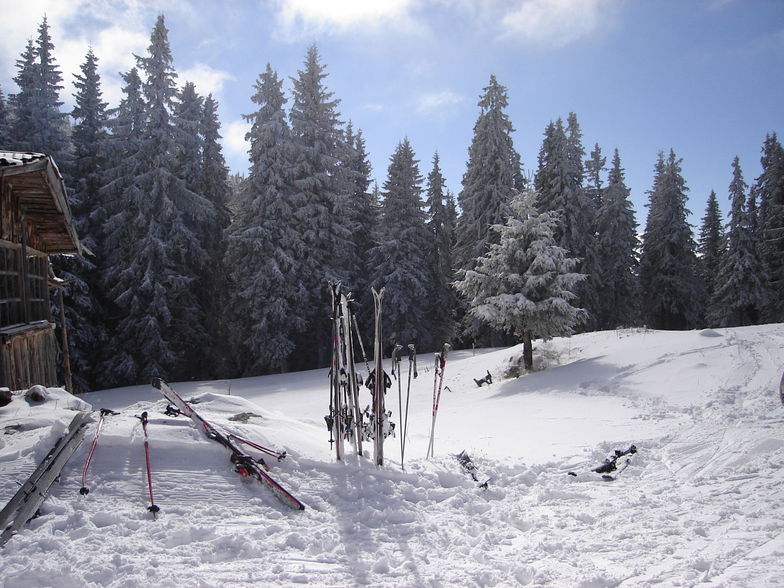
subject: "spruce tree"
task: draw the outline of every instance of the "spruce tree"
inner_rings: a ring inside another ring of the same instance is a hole
[[[686,195],[688,189],[681,174],[681,162],[672,149],[666,161],[661,151],[656,165],[653,187],[649,193],[648,214],[640,258],[640,279],[642,295],[642,312],[649,327],[661,329],[682,329],[695,327],[698,323],[704,294],[699,276],[695,252],[696,246],[687,220]]]
[[[587,183],[585,191],[588,196],[597,210],[601,206],[602,196],[604,190],[602,176],[606,162],[606,157],[602,156],[600,145],[596,144],[590,154],[590,158],[586,160],[584,165]]]
[[[351,122],[346,127],[340,164],[342,189],[347,198],[348,227],[352,236],[351,249],[346,256],[347,280],[360,313],[364,319],[372,319],[373,303],[370,287],[371,266],[369,261],[368,252],[377,244],[378,202],[374,199],[370,189],[371,166],[368,160],[364,138],[361,130],[354,132]],[[370,327],[372,320],[365,320],[365,325]]]
[[[67,114],[61,111],[62,103],[59,98],[59,93],[62,88],[62,75],[54,57],[54,47],[49,30],[47,18],[44,17],[38,29],[38,36],[35,41],[29,41],[26,48],[17,64],[18,72],[15,81],[20,89],[19,93],[13,96],[15,119],[12,129],[14,148],[19,150],[41,152],[52,156],[66,178],[70,155]]]
[[[177,92],[167,31],[162,14],[154,25],[147,57],[137,57],[137,63],[144,76],[141,88],[144,101],[144,119],[133,163],[137,165],[136,174],[123,193],[123,205],[132,213],[129,242],[112,254],[124,256],[114,260],[114,271],[110,277],[110,291],[114,302],[121,311],[115,339],[122,352],[111,361],[119,372],[131,381],[146,381],[155,375],[167,378],[189,378],[201,373],[201,348],[206,344],[205,317],[197,293],[208,266],[208,259],[195,226],[214,212],[210,202],[188,188],[185,179],[179,176],[176,156],[179,150],[173,120]],[[120,271],[124,259],[127,265]]]
[[[715,191],[711,191],[707,202],[705,215],[703,218],[697,250],[699,257],[700,274],[706,289],[706,298],[710,304],[716,289],[716,282],[721,261],[725,253],[726,247],[721,215]],[[707,313],[710,314],[710,308]]]
[[[129,304],[133,303],[143,312],[142,304],[135,301],[134,292],[140,277],[133,271],[139,236],[146,230],[147,220],[145,213],[146,197],[135,180],[146,170],[147,163],[142,148],[146,116],[146,109],[142,93],[142,83],[137,70],[135,67],[123,75],[123,97],[117,109],[111,112],[109,122],[110,134],[108,143],[105,182],[100,192],[106,210],[105,233],[105,246],[99,258],[101,285],[108,311],[110,337],[102,358],[102,374],[108,387],[137,382],[141,368],[137,354],[128,335],[124,330],[126,325],[131,325]]]
[[[775,322],[784,320],[784,150],[775,133],[766,136],[762,151],[763,153],[761,160],[762,172],[756,181],[754,191],[759,199],[759,230],[761,234],[761,245],[763,261],[768,273],[768,285],[770,292],[764,314],[765,320]]]
[[[747,209],[747,186],[743,178],[739,158],[735,157],[733,164],[733,177],[729,187],[731,206],[730,219],[728,224],[727,247],[718,269],[709,317],[712,324],[719,326],[733,326],[752,325],[758,322],[767,297],[766,284],[762,263],[759,257],[753,233],[753,222]]]
[[[495,76],[491,75],[489,83],[484,89],[479,101],[480,113],[474,126],[472,142],[469,148],[467,167],[462,179],[462,189],[457,197],[461,212],[458,222],[455,260],[457,268],[463,270],[473,268],[477,258],[485,254],[492,242],[497,242],[498,236],[490,227],[502,223],[504,206],[510,201],[521,178],[520,158],[514,147],[512,136],[514,129],[505,109],[508,105],[507,89],[498,82]]]
[[[384,324],[385,344],[390,345],[396,342],[405,345],[413,342],[420,349],[424,347],[432,330],[432,317],[428,316],[426,305],[427,296],[432,290],[429,257],[431,246],[422,199],[422,180],[415,155],[408,139],[404,139],[398,145],[390,160],[387,178],[383,186],[383,201],[381,205],[381,226],[379,234],[380,242],[370,253],[374,269],[372,276],[372,286],[376,289],[385,288],[384,301]]]
[[[107,149],[107,103],[103,102],[97,58],[90,48],[81,67],[81,75],[75,75],[75,105],[71,115],[75,122],[72,133],[73,157],[69,170],[72,178],[71,192],[69,200],[74,224],[81,241],[90,253],[77,257],[59,259],[58,274],[71,282],[64,290],[65,312],[69,335],[70,359],[77,387],[86,390],[106,383],[97,360],[108,339],[105,323],[105,310],[101,302],[99,269],[105,246],[105,221],[107,216],[100,190],[105,180]]]
[[[229,341],[229,328],[226,309],[228,297],[225,289],[214,287],[227,282],[227,273],[223,261],[226,251],[226,232],[231,220],[228,204],[230,196],[229,171],[221,147],[220,123],[218,117],[218,104],[210,93],[204,100],[200,120],[200,132],[202,139],[202,148],[199,174],[200,180],[198,192],[211,203],[214,211],[202,225],[202,242],[206,251],[209,266],[206,271],[207,279],[203,280],[199,294],[206,314],[206,328],[208,338],[213,341]],[[224,349],[219,346],[209,346],[207,362],[212,374],[217,375],[229,369],[230,362],[225,356]]]
[[[346,192],[341,192],[339,166],[343,135],[337,109],[339,102],[325,86],[326,68],[322,63],[316,46],[312,45],[308,50],[304,67],[293,80],[293,104],[290,112],[291,130],[295,148],[294,155],[293,182],[297,193],[295,198],[302,203],[295,210],[297,228],[303,237],[307,254],[302,274],[310,300],[302,307],[294,310],[309,322],[308,332],[299,340],[299,355],[305,367],[327,364],[329,355],[328,345],[313,345],[314,341],[329,341],[331,307],[329,282],[346,281],[349,273],[345,254],[353,249],[347,213],[348,199]]]
[[[584,149],[582,145],[582,133],[575,114],[570,112],[565,129],[561,118],[547,126],[539,158],[539,166],[535,179],[537,193],[537,205],[540,212],[556,212],[560,217],[560,224],[556,232],[557,243],[580,261],[579,270],[587,277],[577,287],[577,304],[589,313],[584,325],[591,327],[595,325],[596,313],[599,306],[599,289],[595,239],[595,208],[584,188]]]
[[[226,260],[229,277],[229,305],[235,337],[233,344],[237,361],[236,371],[242,376],[288,371],[290,358],[296,347],[296,336],[304,332],[308,324],[304,310],[310,299],[306,286],[305,261],[306,244],[296,219],[297,209],[304,204],[300,194],[293,186],[293,143],[284,110],[285,101],[281,81],[268,63],[265,72],[259,75],[252,100],[258,107],[257,111],[245,117],[252,125],[246,138],[250,141],[250,173],[242,188],[234,221],[228,230]]]
[[[618,150],[616,148],[608,178],[608,186],[602,190],[601,203],[597,215],[597,258],[601,288],[597,316],[599,328],[608,329],[637,324],[638,319],[638,310],[639,288],[637,277],[639,241],[637,237],[637,224],[630,198],[630,191],[625,182],[625,175],[622,167]]]
[[[430,281],[433,289],[428,297],[429,317],[433,325],[430,344],[431,348],[438,349],[443,343],[451,340],[455,333],[457,304],[455,292],[451,285],[453,278],[453,245],[455,234],[454,203],[450,206],[445,189],[445,181],[441,171],[439,154],[435,153],[432,162],[432,168],[427,179],[427,194],[426,198],[427,214],[427,225],[431,246],[428,266],[432,274]]]
[[[536,209],[536,194],[531,191],[517,193],[510,203],[506,223],[492,227],[500,236],[499,242],[491,246],[487,254],[479,259],[475,269],[466,271],[463,277],[454,284],[457,290],[469,299],[469,314],[497,328],[503,329],[522,339],[524,348],[524,365],[527,370],[533,369],[532,338],[539,337],[546,340],[556,336],[568,336],[584,314],[582,310],[573,306],[575,285],[585,276],[574,271],[579,262],[555,243],[555,232],[558,221],[557,214],[552,212],[538,213]]]

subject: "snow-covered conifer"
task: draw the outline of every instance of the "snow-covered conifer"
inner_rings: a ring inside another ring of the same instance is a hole
[[[697,326],[701,312],[702,301],[704,297],[695,254],[696,245],[686,217],[689,213],[686,207],[688,189],[681,174],[681,162],[672,150],[666,160],[660,151],[655,170],[653,186],[649,193],[648,214],[640,258],[640,278],[642,302],[642,313],[650,327],[662,329],[682,329]]]
[[[234,220],[228,231],[226,261],[229,277],[229,303],[236,339],[235,344],[238,374],[249,375],[288,370],[290,357],[295,348],[295,337],[307,327],[306,309],[310,299],[303,274],[306,245],[296,220],[297,209],[303,202],[293,185],[292,165],[293,145],[284,110],[285,101],[281,81],[268,63],[265,72],[258,76],[252,101],[259,106],[255,112],[245,116],[252,126],[246,137],[249,141],[250,173],[243,185]]]
[[[462,188],[457,198],[461,212],[458,220],[455,262],[459,269],[473,268],[477,258],[485,254],[490,244],[497,241],[497,234],[490,230],[491,225],[503,223],[503,206],[511,200],[520,178],[520,158],[514,147],[512,136],[514,128],[505,110],[508,105],[507,89],[498,82],[495,76],[491,75],[489,83],[484,89],[479,101],[480,113],[474,126],[472,142],[469,148],[467,167],[462,180]]]
[[[599,289],[595,239],[595,206],[584,190],[584,149],[582,145],[582,133],[575,114],[570,112],[565,130],[561,118],[547,126],[539,158],[539,166],[535,178],[537,193],[537,206],[541,212],[556,212],[560,219],[555,241],[571,255],[580,260],[579,271],[587,276],[576,288],[577,304],[588,312],[587,326],[593,324],[598,306]]]
[[[428,315],[433,325],[430,344],[436,350],[455,335],[457,303],[455,292],[451,285],[453,278],[453,245],[455,234],[454,201],[450,203],[445,192],[445,181],[441,171],[439,156],[437,152],[432,159],[432,167],[427,179],[427,226],[431,241],[431,257],[428,266],[432,274],[431,280],[432,290],[428,299],[429,310]]]
[[[724,231],[722,225],[721,213],[715,191],[711,191],[707,202],[705,214],[700,231],[699,241],[697,247],[701,277],[705,285],[707,298],[709,306],[716,288],[716,281],[721,263],[726,247]],[[706,312],[710,314],[710,307]]]
[[[427,296],[432,291],[430,265],[431,238],[426,227],[426,217],[421,196],[422,192],[422,180],[415,155],[408,139],[404,139],[398,145],[390,160],[387,179],[383,186],[383,201],[381,205],[381,223],[379,235],[379,243],[370,253],[373,269],[371,285],[376,289],[385,288],[384,336],[387,344],[398,343],[403,344],[414,343],[419,348],[423,347],[431,332],[433,318],[428,316]]]
[[[73,281],[64,289],[65,311],[69,335],[70,359],[76,386],[84,390],[105,384],[97,359],[107,340],[105,311],[101,303],[99,269],[105,246],[105,222],[107,215],[100,191],[105,180],[107,139],[107,104],[103,102],[100,77],[97,70],[98,60],[90,48],[81,67],[81,75],[75,74],[75,105],[71,114],[75,122],[72,133],[73,158],[69,166],[72,180],[69,201],[75,227],[82,243],[91,252],[79,257],[69,257],[58,260],[58,276]]]
[[[469,301],[469,314],[497,328],[503,329],[523,339],[525,368],[532,369],[532,337],[550,338],[569,335],[583,316],[583,311],[572,305],[574,288],[585,276],[574,271],[579,262],[555,243],[555,232],[558,221],[557,214],[552,212],[539,213],[536,208],[536,194],[530,190],[516,194],[509,205],[507,219],[504,225],[496,225],[492,228],[500,235],[500,241],[492,246],[485,256],[479,258],[475,269],[467,271],[454,285]]]
[[[766,284],[762,263],[757,250],[750,219],[746,208],[747,200],[747,186],[743,178],[739,158],[736,156],[732,164],[733,176],[729,189],[731,208],[727,234],[727,248],[721,259],[716,278],[709,316],[710,323],[717,326],[738,326],[755,324],[758,322],[767,297]]]
[[[637,224],[630,198],[630,191],[625,182],[624,171],[621,165],[620,156],[616,148],[613,156],[612,167],[608,174],[608,185],[602,190],[601,203],[597,213],[597,255],[601,292],[597,314],[598,327],[604,329],[633,325],[637,323],[639,290],[636,272],[638,265],[637,252],[639,245],[637,234]]]
[[[784,150],[775,133],[767,135],[762,150],[763,154],[761,159],[762,171],[755,184],[754,191],[759,200],[759,228],[763,261],[767,270],[770,293],[764,314],[765,320],[777,322],[784,320]]]
[[[347,213],[348,199],[340,190],[338,172],[343,136],[337,109],[339,102],[325,86],[326,68],[321,62],[316,45],[312,45],[307,52],[304,68],[293,79],[293,104],[289,114],[294,147],[293,181],[297,193],[295,197],[301,203],[295,210],[296,222],[308,251],[302,276],[311,299],[300,311],[309,325],[308,331],[302,339],[299,356],[308,366],[325,365],[329,356],[327,345],[313,345],[313,341],[329,340],[330,281],[346,281],[348,274],[346,254],[352,250],[351,236]]]

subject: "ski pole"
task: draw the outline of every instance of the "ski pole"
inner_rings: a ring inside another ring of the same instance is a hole
[[[104,420],[107,415],[118,415],[120,413],[107,409],[100,409],[100,417],[96,427],[96,432],[83,468],[82,475],[82,486],[79,491],[81,495],[85,495],[89,493],[89,489],[86,484],[86,477],[97,446],[98,441],[103,425]]]
[[[234,434],[230,433],[227,436],[231,439],[243,444],[247,445],[262,452],[274,457],[279,461],[281,461],[287,456],[286,451],[280,452],[267,448],[247,439],[246,439]]]
[[[399,410],[399,414],[401,418],[403,413],[402,396],[402,387],[400,369],[400,352],[404,349],[402,345],[396,343],[392,355],[392,366],[393,376],[395,376],[398,382]],[[401,432],[401,438],[400,442],[401,448],[401,468],[404,469],[403,460],[404,449],[403,444],[404,437],[402,429]]]
[[[409,409],[410,392],[412,373],[412,365],[413,367],[413,376],[415,379],[418,375],[416,365],[416,352],[414,344],[408,344],[409,354],[409,360],[408,381],[406,398],[405,415],[403,421],[401,434],[403,439],[402,443],[401,458],[401,468],[403,465],[403,457],[405,449],[407,432],[407,425]]]
[[[438,409],[439,408],[440,398],[443,386],[444,372],[448,352],[451,346],[445,342],[441,353],[436,355],[436,367],[434,379],[434,399],[432,421],[431,430],[431,434],[427,457],[434,457],[434,431]],[[437,394],[435,389],[436,379],[438,382]]]
[[[147,507],[147,510],[152,513],[153,519],[156,519],[156,513],[158,513],[160,509],[154,502],[150,460],[148,437],[147,431],[148,413],[145,411],[138,417],[141,421],[145,438],[144,442],[146,465],[147,477],[150,501],[150,506]]]

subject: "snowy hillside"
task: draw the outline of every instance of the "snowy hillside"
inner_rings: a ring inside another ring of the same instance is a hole
[[[87,479],[90,494],[80,495],[82,470],[98,416],[37,517],[0,552],[1,585],[8,588],[51,586],[356,586],[784,586],[784,409],[777,393],[784,361],[784,325],[684,332],[633,330],[593,333],[536,345],[535,355],[548,369],[510,380],[501,377],[520,349],[451,352],[436,427],[435,458],[425,461],[431,419],[433,355],[420,356],[412,391],[405,471],[400,468],[400,438],[387,439],[385,468],[352,455],[344,464],[334,462],[323,417],[329,411],[327,370],[243,380],[171,384],[208,420],[239,435],[289,453],[281,463],[270,458],[271,474],[307,506],[304,511],[289,510],[259,483],[240,479],[233,471],[225,449],[207,439],[186,418],[163,415],[166,402],[152,386],[109,390],[82,397],[95,409],[111,408],[122,414],[107,417]],[[48,402],[32,406],[20,397],[0,410],[0,502],[5,503],[62,432],[80,401],[54,391]],[[614,451],[634,443],[639,451],[615,481],[607,482],[592,470]],[[142,429],[135,416],[147,410],[155,500],[162,510],[155,521],[149,512]],[[486,491],[462,471],[454,455],[464,449],[473,457],[480,481],[491,479]],[[386,400],[399,423],[396,380]],[[494,383],[480,388],[473,381],[490,371]],[[405,395],[409,362],[404,358],[402,388]]]

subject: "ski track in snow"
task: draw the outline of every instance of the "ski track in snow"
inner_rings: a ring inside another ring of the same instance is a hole
[[[637,330],[585,334],[538,345],[537,354],[551,362],[549,369],[507,381],[500,376],[514,350],[450,353],[436,429],[435,459],[423,460],[428,441],[433,379],[431,355],[419,357],[419,376],[413,388],[405,471],[399,466],[399,438],[387,439],[385,468],[351,454],[342,464],[332,459],[322,418],[327,410],[328,386],[324,370],[238,381],[173,385],[210,422],[271,447],[289,451],[282,463],[265,455],[271,475],[307,505],[303,512],[291,511],[256,481],[240,479],[232,470],[227,451],[201,434],[187,419],[162,415],[166,402],[146,387],[99,392],[85,397],[94,407],[121,409],[122,415],[108,416],[86,481],[91,493],[80,496],[82,467],[91,443],[97,416],[41,511],[0,553],[1,585],[8,588],[107,586],[571,586],[583,588],[657,586],[784,587],[784,411],[777,394],[784,357],[784,325],[671,333]],[[5,501],[59,435],[26,418],[18,400],[0,411],[0,427],[27,422],[29,429],[0,437],[0,483]],[[640,450],[614,482],[606,482],[590,471],[614,450],[632,443]],[[141,424],[132,416],[148,411],[155,500],[162,510],[155,522],[145,508],[149,505]],[[465,448],[472,457],[481,480],[492,478],[486,491],[462,471],[454,455]],[[491,370],[495,383],[480,389],[472,382]],[[397,384],[395,380],[386,404],[398,415]],[[254,414],[243,424],[228,418],[243,411]],[[402,362],[404,394],[407,361]]]

